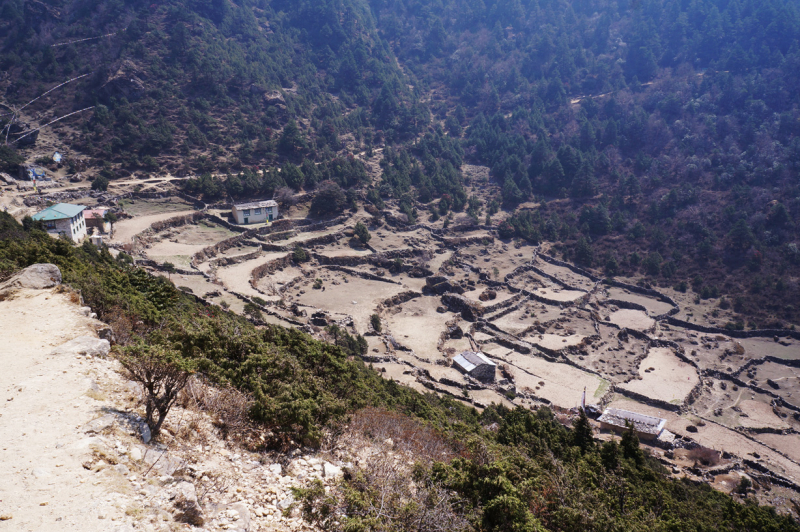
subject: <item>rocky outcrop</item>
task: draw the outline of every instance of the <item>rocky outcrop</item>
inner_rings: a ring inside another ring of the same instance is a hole
[[[14,292],[20,289],[48,289],[60,285],[62,281],[61,273],[58,267],[53,264],[42,263],[32,265],[26,268],[5,282],[0,285],[0,301],[6,298]]]
[[[55,348],[50,354],[50,356],[78,355],[99,357],[103,357],[107,356],[110,350],[110,342],[105,339],[101,339],[88,336],[80,336],[70,341]]]
[[[474,322],[484,314],[484,310],[483,306],[470,300],[463,296],[458,294],[446,294],[441,297],[442,304],[448,308],[452,312],[460,313],[465,320]]]
[[[142,78],[146,78],[144,71],[131,61],[127,60],[123,60],[108,69],[108,73],[104,82],[98,91],[101,97],[105,100],[109,100],[112,98],[125,98],[131,101],[137,100],[143,95],[146,88]]]

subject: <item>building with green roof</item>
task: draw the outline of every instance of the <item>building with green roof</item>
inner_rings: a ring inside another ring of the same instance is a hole
[[[57,235],[65,235],[74,242],[80,242],[87,236],[86,225],[83,212],[86,208],[85,206],[63,203],[59,203],[43,210],[32,217],[36,221],[42,221],[46,229],[50,234]]]

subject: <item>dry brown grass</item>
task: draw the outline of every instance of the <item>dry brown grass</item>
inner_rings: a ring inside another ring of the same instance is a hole
[[[353,435],[359,435],[380,442],[392,439],[394,450],[410,454],[418,460],[423,462],[430,461],[448,462],[457,456],[456,449],[457,445],[449,441],[438,431],[402,414],[379,408],[367,407],[354,413],[347,431]]]
[[[720,452],[709,448],[701,446],[690,450],[686,455],[688,459],[707,467],[712,467],[718,465],[720,461]]]
[[[249,411],[253,403],[252,399],[245,394],[231,387],[218,388],[210,385],[197,378],[192,378],[184,389],[179,399],[180,404],[186,408],[207,413],[212,419],[214,426],[218,428],[223,439],[233,439],[239,443],[243,443],[251,439],[256,430],[249,417]]]

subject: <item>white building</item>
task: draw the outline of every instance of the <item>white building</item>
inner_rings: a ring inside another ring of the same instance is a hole
[[[476,352],[466,351],[454,357],[453,362],[455,367],[462,372],[467,374],[476,379],[485,382],[493,382],[495,378],[495,374],[496,364],[482,353]]]
[[[60,203],[47,208],[33,216],[33,220],[38,221],[42,221],[48,233],[56,235],[64,235],[70,238],[74,242],[80,242],[85,238],[87,233],[85,220],[83,213],[86,207],[79,205],[75,205],[64,203]]]
[[[628,424],[632,425],[636,433],[641,439],[650,440],[655,440],[665,429],[666,420],[664,419],[614,408],[607,408],[598,419],[602,429],[617,432],[622,432],[626,430]]]
[[[272,200],[259,201],[234,204],[232,208],[232,215],[237,224],[249,224],[266,222],[276,220],[278,216],[278,206],[276,201]]]

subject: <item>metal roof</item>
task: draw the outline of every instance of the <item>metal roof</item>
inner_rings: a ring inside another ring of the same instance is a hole
[[[81,213],[87,207],[79,205],[75,205],[64,203],[58,203],[32,216],[34,220],[48,221],[72,218]]]
[[[97,208],[93,209],[86,209],[84,212],[84,217],[88,219],[91,218],[100,218],[100,219],[104,218],[105,214],[108,210],[103,208]]]
[[[497,366],[494,362],[487,358],[484,354],[477,352],[472,352],[468,351],[454,357],[453,362],[462,368],[465,372],[469,373],[470,372],[479,366],[486,365]]]
[[[237,210],[266,207],[273,207],[277,206],[277,202],[273,200],[265,200],[261,201],[257,201],[253,202],[241,203],[234,204],[234,208]]]
[[[598,421],[606,423],[623,428],[626,428],[626,421],[632,424],[637,432],[651,434],[659,434],[665,426],[666,420],[664,419],[614,408],[607,408],[600,417]]]

